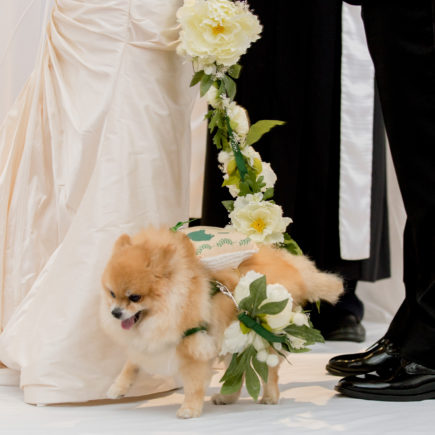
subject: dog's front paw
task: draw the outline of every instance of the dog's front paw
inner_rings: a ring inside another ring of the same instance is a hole
[[[195,408],[191,406],[183,406],[185,405],[181,406],[177,412],[176,417],[186,419],[199,417],[201,414],[202,409],[200,408]]]
[[[125,386],[121,385],[116,382],[114,382],[109,389],[106,394],[107,397],[111,399],[118,399],[123,398],[126,394],[128,390]]]

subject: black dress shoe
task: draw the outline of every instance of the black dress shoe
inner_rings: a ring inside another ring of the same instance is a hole
[[[373,371],[380,371],[385,372],[390,370],[396,368],[400,360],[400,356],[397,348],[386,338],[382,338],[366,351],[361,353],[349,354],[341,355],[331,358],[326,366],[326,370],[331,374],[341,376],[355,375],[369,373]]]
[[[349,314],[342,317],[334,323],[332,328],[321,328],[322,334],[325,340],[336,341],[341,341],[362,342],[365,340],[366,332],[363,326],[356,318],[353,314]]]
[[[429,399],[435,399],[435,370],[423,366],[415,363],[402,360],[393,371],[388,374],[368,374],[357,376],[350,376],[340,380],[335,389],[342,394],[351,397],[369,400],[390,401],[417,401]]]

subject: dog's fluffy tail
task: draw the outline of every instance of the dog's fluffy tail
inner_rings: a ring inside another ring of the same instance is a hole
[[[314,302],[320,299],[334,304],[336,303],[340,295],[343,291],[343,283],[341,278],[334,274],[326,272],[319,271],[311,260],[304,256],[299,256],[288,254],[287,259],[292,265],[298,269],[306,288],[305,293],[306,300],[310,302]]]

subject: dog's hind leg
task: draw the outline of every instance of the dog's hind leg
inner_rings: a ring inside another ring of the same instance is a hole
[[[278,385],[278,379],[279,363],[277,366],[268,368],[268,378],[267,383],[263,383],[263,396],[259,403],[264,404],[277,404],[279,401],[280,393]]]
[[[122,370],[107,392],[107,397],[113,399],[118,399],[124,397],[135,380],[139,371],[139,367],[128,360],[127,361]]]

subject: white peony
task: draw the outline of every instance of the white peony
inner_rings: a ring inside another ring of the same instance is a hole
[[[241,330],[239,321],[235,321],[224,331],[224,338],[221,350],[220,355],[224,355],[228,354],[239,353],[243,351],[250,343],[250,338],[248,334],[244,334]]]
[[[226,66],[231,66],[237,63],[241,55],[245,53],[251,44],[260,38],[262,27],[257,17],[249,11],[247,4],[243,2],[233,2],[226,0],[187,0],[177,12],[177,19],[181,26],[180,41],[176,51],[183,56],[189,55],[193,58],[199,58],[202,65],[210,65],[215,63]]]
[[[286,299],[288,300],[287,304],[283,310],[279,313],[274,315],[266,315],[265,318],[266,321],[273,331],[279,331],[283,329],[289,325],[292,314],[293,299],[287,290],[283,285],[279,284],[268,284],[267,287],[267,298],[262,305],[266,303],[282,301]]]
[[[263,195],[260,193],[256,193],[237,198],[234,203],[234,209],[229,215],[233,227],[238,231],[248,236],[255,242],[261,244],[270,244],[283,242],[284,238],[283,234],[288,225],[293,221],[289,218],[282,216],[282,209],[279,205],[268,202],[262,200]]]
[[[263,276],[263,275],[257,272],[251,270],[241,277],[234,291],[234,297],[238,304],[242,300],[250,295],[250,284],[254,281]]]

